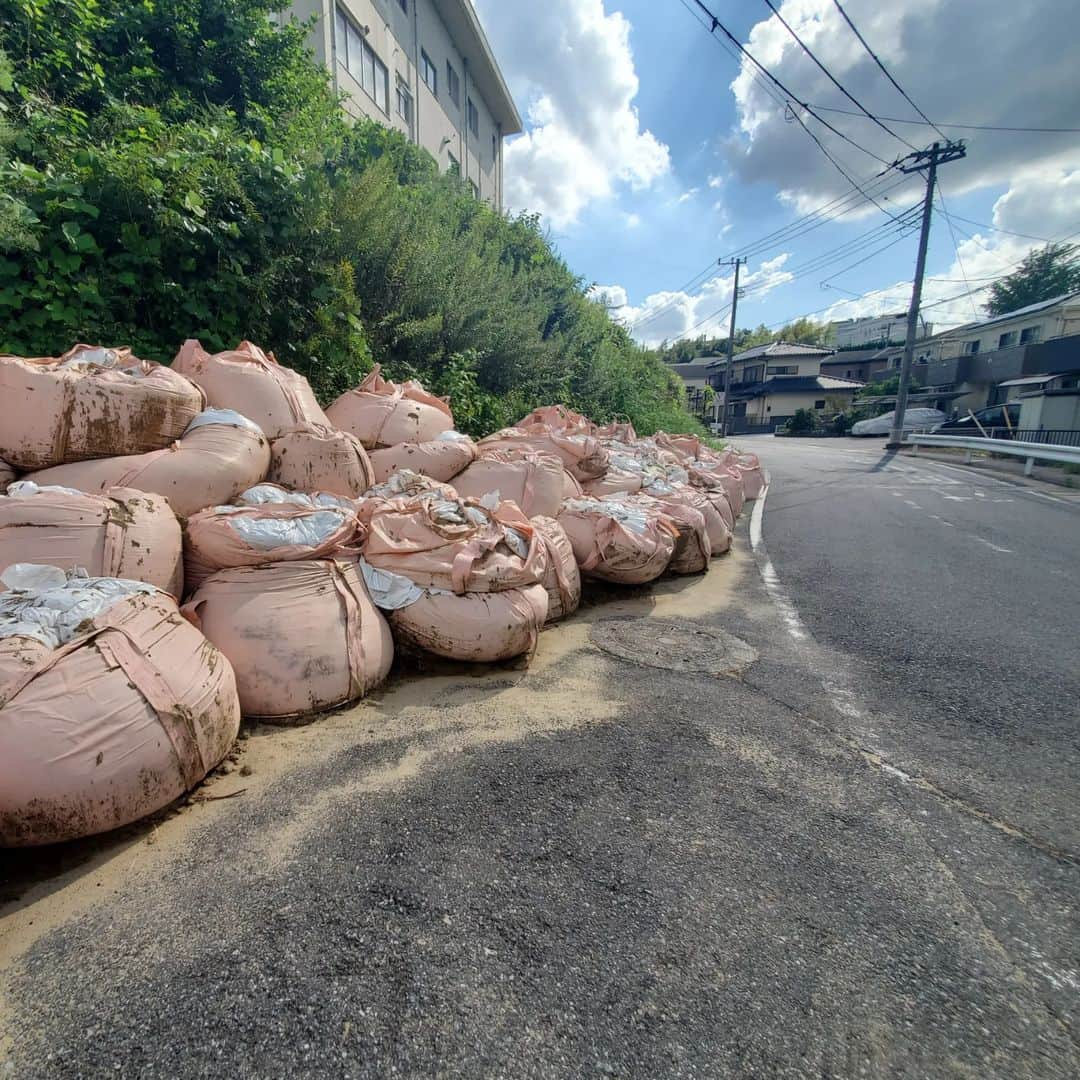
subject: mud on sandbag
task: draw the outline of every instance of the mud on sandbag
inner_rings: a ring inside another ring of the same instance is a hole
[[[476,459],[478,451],[473,439],[454,430],[447,430],[438,435],[435,439],[423,442],[405,442],[372,451],[370,455],[374,476],[374,483],[383,483],[402,470],[408,470],[441,482],[450,482]]]
[[[557,515],[563,498],[565,470],[557,455],[519,449],[508,451],[485,449],[478,459],[454,479],[454,486],[461,497],[479,499],[488,494],[495,494],[502,500],[513,502],[529,518],[536,516],[552,517]]]
[[[542,583],[548,595],[548,609],[546,623],[550,624],[574,613],[580,605],[582,587],[580,572],[571,543],[565,531],[555,518],[539,516],[532,519],[532,523],[544,542],[546,553],[546,559]]]
[[[355,436],[343,431],[314,424],[304,424],[290,428],[271,441],[271,457],[267,480],[297,491],[325,491],[352,498],[358,497],[376,481],[373,466],[363,446]]]

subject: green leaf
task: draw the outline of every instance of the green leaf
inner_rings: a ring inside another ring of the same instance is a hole
[[[61,231],[70,244],[74,247],[81,232],[81,227],[77,221],[66,221],[61,224]]]

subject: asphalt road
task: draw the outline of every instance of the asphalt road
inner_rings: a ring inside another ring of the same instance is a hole
[[[4,859],[9,903],[0,926],[0,1071],[15,1076],[498,1076],[549,1077],[890,1076],[1067,1077],[1080,1073],[1076,745],[1075,600],[1076,511],[1013,489],[960,478],[938,465],[883,462],[873,448],[807,447],[774,440],[759,447],[773,474],[756,555],[744,520],[736,551],[706,575],[627,594],[600,593],[573,621],[545,634],[532,668],[467,675],[439,670],[399,681],[377,700],[298,730],[254,729],[236,770],[209,783],[196,805],[119,839],[53,854],[49,875],[26,857]],[[757,658],[735,676],[630,663],[594,645],[615,617],[649,664],[736,656],[693,629],[721,629],[751,646]]]

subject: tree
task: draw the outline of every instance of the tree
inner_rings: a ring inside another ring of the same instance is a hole
[[[990,297],[985,306],[987,313],[993,316],[1006,314],[1012,311],[1080,289],[1080,250],[1076,244],[1057,244],[1051,243],[1042,248],[1031,251],[1016,271],[994,283],[990,288]]]

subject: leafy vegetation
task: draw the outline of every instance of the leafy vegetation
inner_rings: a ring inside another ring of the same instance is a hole
[[[1051,243],[1042,248],[1031,251],[1015,272],[993,283],[985,309],[990,316],[1000,315],[1080,289],[1080,246],[1073,244],[1057,244]]]
[[[770,330],[763,324],[754,329],[738,328],[734,336],[735,353],[761,345],[779,341],[820,346],[828,346],[832,325],[805,318],[799,318],[777,330]],[[699,356],[727,356],[728,336],[714,337],[700,335],[694,338],[685,338],[661,346],[661,358],[668,363],[687,363]]]
[[[660,428],[693,429],[681,383],[652,352],[639,348],[552,250],[535,215],[503,216],[476,200],[455,176],[440,176],[433,158],[385,127],[348,121],[306,48],[306,27],[276,24],[276,0],[0,0],[0,351],[52,356],[77,341],[131,344],[139,355],[167,362],[185,337],[198,335],[210,349],[227,347],[246,337],[275,350],[279,359],[305,373],[324,402],[355,383],[378,360],[392,378],[420,377],[440,393],[452,394],[461,428],[478,434],[512,421],[539,404],[562,401],[602,421],[625,415],[644,433]]]

